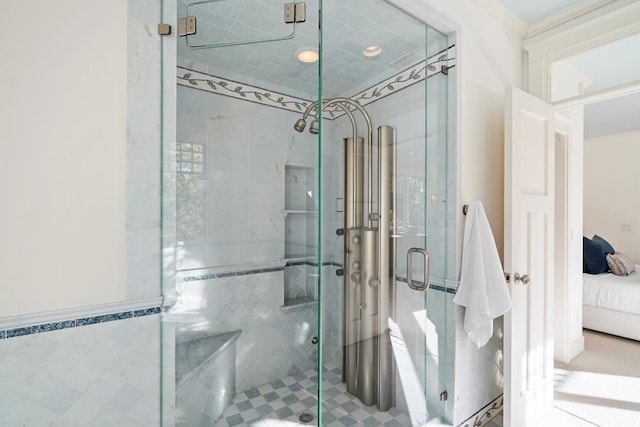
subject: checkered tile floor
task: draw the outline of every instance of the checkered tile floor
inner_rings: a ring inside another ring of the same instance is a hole
[[[222,417],[214,426],[218,427],[240,426],[261,427],[285,427],[309,425],[317,426],[317,371],[312,369],[256,388],[236,395],[231,404],[225,411]],[[334,366],[324,366],[323,399],[323,425],[331,427],[354,426],[378,427],[382,426],[401,427],[412,426],[409,416],[394,407],[387,412],[379,412],[375,406],[369,407],[365,406],[356,398],[347,393],[345,386],[341,381],[341,370]],[[306,424],[299,421],[299,416],[304,413],[311,413],[315,419],[311,422]]]

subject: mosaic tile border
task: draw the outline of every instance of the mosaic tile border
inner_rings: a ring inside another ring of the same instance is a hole
[[[210,273],[193,276],[188,276],[178,279],[178,283],[201,281],[220,278],[259,274],[284,271],[286,267],[305,265],[317,267],[318,263],[311,261],[291,261],[282,266],[276,267],[258,268],[245,270],[231,271],[216,273]],[[433,283],[430,282],[429,289],[442,292],[453,294],[457,293],[457,288]],[[343,264],[331,261],[321,263],[323,267],[328,266],[334,266],[342,269],[342,265]],[[396,280],[404,283],[408,283],[406,277],[397,274]],[[423,286],[425,281],[414,280],[413,281],[416,285]]]
[[[452,287],[431,282],[429,285],[429,289],[447,293],[454,294],[457,292],[457,287]],[[408,283],[407,278],[404,276],[397,275],[396,280],[404,283]],[[424,286],[424,281],[416,280],[412,280],[413,283],[419,286]]]
[[[84,317],[76,319],[49,323],[45,323],[36,325],[9,329],[0,331],[0,339],[6,339],[58,330],[97,324],[114,321],[134,318],[157,314],[160,314],[162,311],[161,307],[151,307],[151,308],[132,310],[115,313]]]
[[[481,427],[487,424],[497,415],[503,410],[504,399],[502,394],[487,405],[478,411],[462,423],[456,427]]]
[[[318,266],[318,262],[308,261],[290,261],[281,266],[275,267],[258,268],[252,269],[211,273],[203,274],[195,276],[187,276],[179,278],[177,282],[185,282],[200,281],[212,279],[259,274],[283,271],[287,267],[305,265],[316,267]],[[340,267],[343,265],[330,261],[328,262],[323,262],[321,266],[335,266]]]
[[[263,105],[301,113],[309,106],[312,101],[217,76],[178,66],[176,76],[178,85],[256,103]],[[456,64],[455,50],[457,46],[454,44],[427,59],[409,67],[389,78],[351,96],[351,99],[365,105],[369,104],[442,72],[442,67],[453,68]],[[330,120],[340,117],[346,113],[337,105],[324,110],[323,117]]]
[[[426,60],[413,65],[393,76],[373,86],[350,97],[353,100],[358,102],[364,106],[405,88],[442,72],[442,65],[452,69],[456,64],[455,49],[455,45],[452,45],[441,51]]]
[[[204,91],[273,107],[301,113],[307,108],[311,101],[239,82],[201,72],[184,67],[177,66],[177,84],[180,86],[188,87]]]

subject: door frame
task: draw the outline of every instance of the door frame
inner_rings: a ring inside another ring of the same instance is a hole
[[[524,55],[524,86],[529,93],[552,104],[556,110],[568,115],[581,124],[584,105],[595,102],[640,91],[640,81],[617,86],[593,93],[551,103],[551,67],[553,62],[633,34],[640,33],[640,2],[629,0],[620,1],[592,4],[572,10],[570,14],[561,14],[531,27],[523,43]],[[584,338],[582,334],[582,247],[581,242],[583,215],[583,147],[582,128],[566,147],[558,147],[556,159],[560,166],[557,194],[561,195],[557,202],[556,223],[566,225],[559,231],[563,234],[556,246],[556,284],[555,359],[566,364],[584,350]]]

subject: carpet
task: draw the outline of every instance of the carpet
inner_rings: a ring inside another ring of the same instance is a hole
[[[554,373],[555,388],[554,399],[554,406],[559,410],[580,419],[586,425],[593,425],[607,427],[640,427],[640,342],[591,331],[584,329],[585,351],[568,364],[556,363]]]

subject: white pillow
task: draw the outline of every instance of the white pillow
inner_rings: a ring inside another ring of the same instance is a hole
[[[611,271],[615,275],[622,276],[626,276],[635,271],[635,265],[629,257],[622,253],[618,252],[614,254],[610,254],[606,255],[607,263]]]

